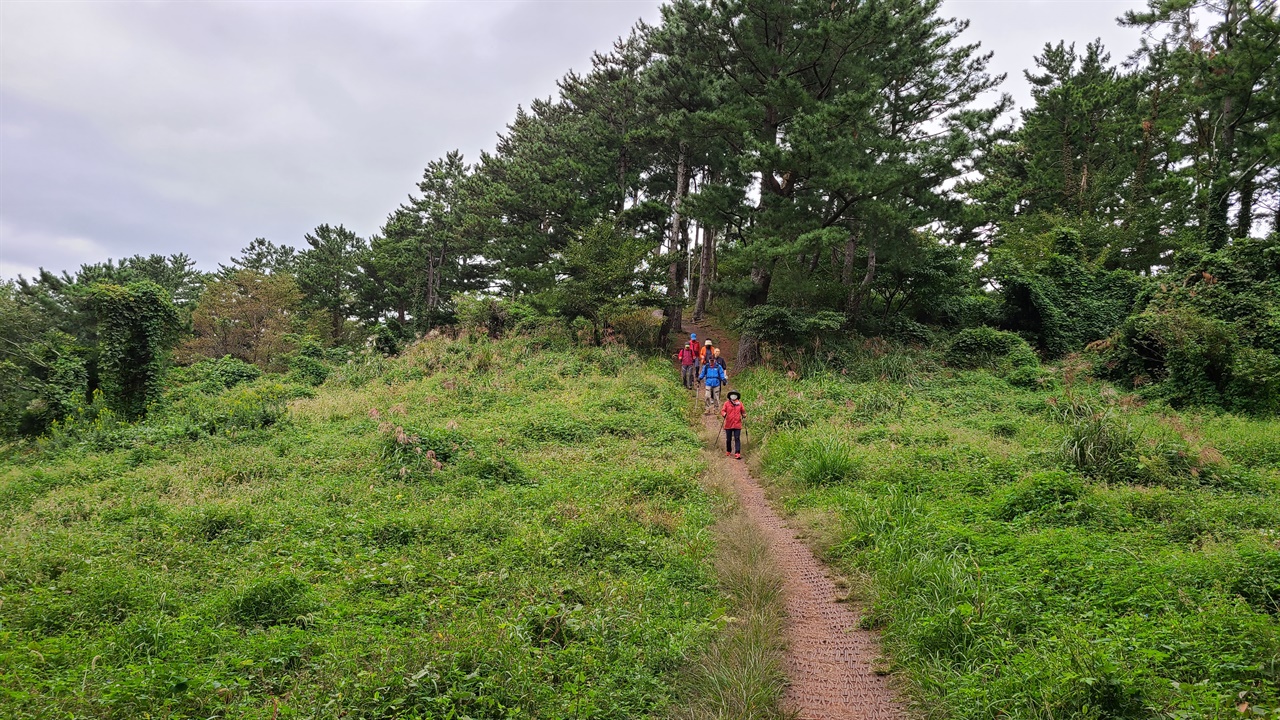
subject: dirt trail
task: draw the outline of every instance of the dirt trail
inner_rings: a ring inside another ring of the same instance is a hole
[[[784,575],[784,593],[787,616],[785,665],[790,680],[783,706],[803,720],[907,718],[906,714],[886,678],[873,672],[873,664],[880,654],[878,639],[874,633],[858,628],[858,607],[839,601],[840,593],[827,568],[772,508],[761,485],[750,474],[745,463],[717,454],[734,483],[746,515],[760,527]],[[701,338],[710,337],[718,343],[723,340],[722,353],[734,359],[736,348],[715,329],[704,324],[693,329]],[[719,417],[709,416],[703,419],[709,431],[719,431]],[[750,398],[744,398],[748,412],[748,433],[750,425]],[[717,437],[723,449],[723,433]],[[693,324],[686,323],[687,333]]]

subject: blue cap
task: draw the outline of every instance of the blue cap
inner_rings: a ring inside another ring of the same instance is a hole
[[[696,333],[691,333],[690,337],[692,338],[690,339],[696,339],[697,337]]]

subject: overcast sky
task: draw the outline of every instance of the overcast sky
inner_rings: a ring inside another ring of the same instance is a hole
[[[592,50],[604,49],[638,19],[657,20],[660,2],[649,0],[470,0],[419,2],[93,2],[0,0],[0,279],[140,253],[187,252],[210,271],[256,237],[301,246],[303,234],[320,223],[341,224],[368,237],[414,187],[426,163],[457,147],[472,161],[512,118],[517,105],[555,92],[555,81],[570,69],[586,69]],[[1045,42],[1103,40],[1119,60],[1137,47],[1137,32],[1117,27],[1114,19],[1141,0],[945,0],[946,13],[973,21],[968,36],[994,52],[994,70],[1010,75],[1005,88],[1022,105],[1029,97],[1022,73]]]

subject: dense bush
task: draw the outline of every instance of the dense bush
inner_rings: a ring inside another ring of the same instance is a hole
[[[654,317],[653,311],[646,309],[640,309],[618,314],[610,318],[610,324],[619,339],[630,347],[638,349],[654,348],[658,346],[662,322],[660,318]]]
[[[1171,277],[1162,283],[1143,311],[1128,318],[1106,342],[1096,344],[1102,374],[1178,406],[1206,405],[1259,414],[1280,413],[1280,239],[1274,236],[1268,240],[1241,240],[1217,253],[1184,252]]]
[[[243,383],[255,381],[262,376],[262,371],[256,366],[239,359],[227,355],[219,358],[204,358],[188,366],[176,368],[170,372],[167,381],[170,387],[181,387],[185,390],[194,389],[203,392],[216,393]]]
[[[764,342],[795,346],[813,342],[823,335],[835,332],[843,326],[845,319],[842,313],[824,310],[812,311],[765,304],[743,311],[737,318],[736,325],[742,333],[756,337]]]
[[[310,623],[309,614],[319,606],[314,592],[306,581],[292,574],[282,574],[251,583],[236,593],[229,601],[229,612],[232,618],[242,624],[252,626],[268,626],[286,623]]]
[[[1039,367],[1038,358],[1025,340],[1015,334],[983,326],[963,330],[953,339],[946,352],[945,359],[951,365],[962,368],[984,368],[1011,371],[1018,368]]]
[[[996,263],[996,274],[1002,302],[1000,325],[1030,339],[1048,357],[1060,357],[1080,350],[1088,343],[1108,337],[1131,312],[1143,288],[1143,280],[1129,271],[1100,269],[1068,255],[1055,254],[1035,270],[1015,264]]]

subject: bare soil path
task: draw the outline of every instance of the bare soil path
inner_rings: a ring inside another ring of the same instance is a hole
[[[886,677],[876,674],[873,667],[881,652],[876,634],[859,628],[858,606],[840,600],[841,593],[827,568],[772,507],[761,484],[752,477],[745,462],[717,455],[734,483],[746,516],[762,530],[783,573],[785,605],[787,614],[785,667],[791,682],[784,697],[784,707],[803,720],[904,718],[908,717]],[[710,337],[722,346],[722,353],[730,358],[737,357],[731,342],[719,330],[703,323],[696,327],[686,321],[686,332],[697,332],[700,339]],[[717,432],[721,426],[717,415],[703,418],[708,431]],[[744,398],[748,413],[746,427],[750,427],[750,398]],[[717,437],[723,449],[723,433]]]

